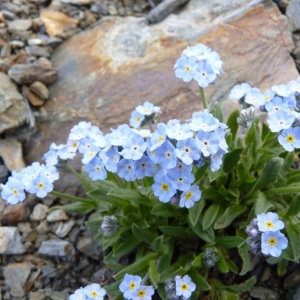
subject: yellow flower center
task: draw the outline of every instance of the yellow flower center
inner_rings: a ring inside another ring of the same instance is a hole
[[[136,119],[138,122],[142,119],[138,116]]]
[[[13,189],[12,192],[12,194],[16,195],[15,196],[19,194],[19,191],[17,189]]]
[[[293,143],[295,139],[294,135],[290,134],[288,134],[286,138],[286,141],[289,143]]]
[[[265,96],[264,100],[267,102],[268,100],[269,102],[270,97],[269,96]]]
[[[132,281],[132,282],[129,283],[129,288],[130,290],[134,290],[136,287],[136,283]]]
[[[90,296],[95,298],[98,297],[98,293],[96,291],[92,291],[90,294]]]
[[[182,283],[180,287],[182,289],[180,290],[186,291],[188,288],[189,287],[187,283]]]
[[[39,182],[37,185],[37,188],[42,189],[44,188],[44,183],[43,182]]]
[[[146,291],[144,290],[140,290],[137,294],[140,298],[144,297],[146,295]]]
[[[269,228],[274,228],[274,223],[271,221],[266,221],[265,224],[266,227]]]
[[[164,183],[161,185],[162,190],[165,192],[166,192],[170,189],[169,188],[168,184]]]
[[[268,244],[273,247],[274,246],[277,244],[277,239],[273,237],[270,237],[268,241]]]
[[[191,71],[191,67],[189,66],[185,66],[185,70],[186,72],[190,72]]]
[[[194,194],[190,191],[188,192],[187,192],[185,196],[186,200],[189,200],[193,195]]]
[[[164,140],[163,136],[159,136],[158,141],[158,143],[164,142],[162,141]]]

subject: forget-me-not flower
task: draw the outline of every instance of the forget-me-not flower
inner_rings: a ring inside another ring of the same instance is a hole
[[[300,127],[297,127],[293,128],[289,128],[282,131],[278,138],[279,143],[283,146],[285,150],[290,151],[294,151],[295,148],[300,148]]]
[[[99,284],[95,283],[89,285],[84,288],[84,292],[86,295],[87,296],[87,300],[103,300],[103,299],[106,294],[106,293],[105,289],[101,288],[101,287]]]
[[[158,197],[160,201],[164,203],[169,202],[172,197],[176,193],[176,189],[172,187],[172,182],[167,176],[161,175],[156,175],[154,178],[155,183],[152,185],[152,189],[154,193],[154,195]]]
[[[140,276],[136,276],[127,274],[125,274],[124,279],[121,283],[119,287],[120,291],[124,294],[122,295],[127,299],[132,299],[137,289],[140,285],[141,281],[142,280]]]
[[[261,242],[261,252],[266,255],[270,255],[274,257],[279,257],[284,249],[286,249],[288,245],[288,241],[284,234],[283,234],[279,231],[268,231],[270,232],[266,232],[262,233]]]
[[[188,191],[186,191],[181,195],[180,200],[179,206],[182,207],[191,208],[193,205],[194,207],[195,202],[199,201],[201,198],[202,193],[199,189],[199,186],[197,185],[192,185]]]
[[[178,296],[182,296],[188,299],[195,290],[196,288],[195,282],[194,284],[191,279],[188,275],[186,275],[182,278],[175,278],[176,286],[176,295]]]
[[[274,231],[276,231],[280,230],[284,228],[284,224],[279,218],[277,214],[272,212],[267,212],[269,213],[262,213],[257,216],[257,223],[258,227],[261,232]]]

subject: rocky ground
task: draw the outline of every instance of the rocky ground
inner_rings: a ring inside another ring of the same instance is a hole
[[[52,54],[56,48],[66,40],[95,25],[105,16],[120,17],[126,16],[145,17],[149,24],[160,22],[169,14],[185,4],[187,0],[67,0],[1,0],[0,8],[0,181],[4,183],[11,170],[19,170],[25,166],[21,142],[25,141],[28,133],[43,117],[45,113],[44,106],[51,97],[50,85],[58,79],[59,72],[52,62]],[[0,214],[1,218],[0,237],[0,282],[1,288],[0,299],[29,299],[34,300],[51,299],[55,300],[66,299],[70,293],[79,287],[94,282],[105,284],[111,275],[102,263],[101,247],[93,238],[96,231],[87,228],[85,222],[92,216],[82,216],[67,214],[60,210],[48,212],[52,206],[66,203],[66,201],[49,196],[41,200],[29,196],[26,202],[13,206],[6,206],[0,198]],[[257,275],[258,283],[249,293],[242,295],[243,299],[300,299],[299,281],[300,277],[300,268],[298,264],[291,265],[287,274],[279,279],[273,266],[253,261],[252,275]],[[299,19],[300,1],[276,0],[281,12],[289,16],[294,45],[290,53],[300,71],[300,24]],[[78,186],[71,185],[69,192],[77,192]]]

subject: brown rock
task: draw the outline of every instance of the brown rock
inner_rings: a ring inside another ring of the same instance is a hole
[[[13,80],[20,84],[31,84],[36,81],[39,81],[47,85],[53,83],[56,79],[58,75],[58,70],[54,68],[44,66],[36,64],[15,64],[9,69],[8,74]]]
[[[18,140],[13,137],[12,137],[1,140],[0,147],[0,157],[2,157],[7,168],[11,171],[21,171],[26,166],[23,159],[22,150],[22,145]]]
[[[66,41],[54,51],[52,58],[54,64],[59,70],[61,78],[50,87],[51,98],[44,106],[48,113],[47,121],[38,128],[43,134],[43,140],[32,141],[32,151],[27,158],[31,161],[39,159],[48,149],[51,142],[65,142],[71,127],[80,120],[87,119],[107,132],[110,128],[128,122],[131,111],[146,100],[160,106],[163,112],[161,119],[165,122],[172,118],[189,119],[192,112],[201,109],[197,82],[185,83],[174,76],[173,65],[187,46],[202,43],[207,45],[218,52],[224,62],[224,74],[218,78],[215,85],[209,86],[206,90],[207,97],[212,102],[219,101],[226,115],[238,106],[228,105],[228,95],[233,85],[244,81],[263,90],[270,88],[273,84],[281,84],[297,78],[298,74],[290,54],[293,44],[286,19],[275,5],[267,8],[260,6],[251,9],[242,16],[230,22],[211,26],[210,30],[203,34],[203,28],[183,33],[171,27],[174,16],[170,16],[162,23],[150,27],[142,18],[104,18],[98,25],[73,37]],[[197,21],[190,19],[191,27]],[[35,143],[41,146],[38,150]],[[186,23],[188,18],[184,14]],[[179,22],[181,15],[177,16]],[[194,1],[194,5],[200,2]]]
[[[45,25],[46,31],[49,35],[53,37],[58,36],[61,34],[66,30],[73,27],[76,27],[78,23],[78,20],[69,17],[63,13],[57,11],[49,10],[46,10],[42,11],[40,16]]]
[[[16,54],[4,59],[0,59],[0,71],[6,73],[7,73],[11,66],[15,64],[21,64],[26,62],[28,57],[26,51],[22,50]]]
[[[30,213],[30,211],[26,203],[19,203],[15,205],[8,205],[5,207],[1,221],[1,224],[4,225],[8,225],[15,224],[17,223],[26,221]]]
[[[48,89],[43,83],[36,81],[29,87],[30,91],[31,91],[43,100],[47,100],[49,97],[49,91]]]
[[[22,88],[22,93],[25,98],[34,106],[40,106],[44,104],[44,103],[43,99],[42,99],[37,95],[30,90],[27,86],[23,85]]]

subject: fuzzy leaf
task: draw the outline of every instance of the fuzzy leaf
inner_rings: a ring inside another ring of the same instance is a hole
[[[201,213],[205,205],[205,201],[203,199],[195,203],[195,205],[191,208],[189,210],[189,219],[192,225],[195,226],[197,223],[199,219]]]
[[[189,272],[190,276],[191,276],[192,280],[201,291],[207,291],[211,289],[210,285],[207,282],[199,273],[194,267],[192,267]]]
[[[224,172],[228,173],[229,172],[233,169],[238,162],[241,154],[244,149],[242,148],[237,148],[224,155],[223,166],[223,168]]]
[[[218,214],[220,208],[220,204],[216,203],[212,203],[214,204],[211,204],[209,208],[208,208],[204,214],[202,224],[203,230],[205,230],[209,228],[214,222]]]
[[[151,213],[158,216],[166,217],[176,217],[180,215],[179,209],[169,203],[156,203],[153,207]]]
[[[150,280],[152,284],[155,287],[153,288],[157,288],[158,287],[158,283],[160,275],[159,274],[156,267],[156,262],[157,261],[153,260],[149,262],[149,274]]]
[[[244,241],[244,239],[240,237],[236,236],[226,236],[224,237],[216,237],[215,240],[217,244],[226,248],[230,248],[239,247]]]
[[[239,275],[244,275],[250,270],[251,266],[250,264],[249,249],[248,245],[245,244],[244,246],[238,249],[239,254],[242,259],[243,262],[241,271],[240,271]]]
[[[259,191],[256,198],[255,205],[255,215],[257,215],[261,213],[266,213],[269,209],[274,208],[274,205],[270,202],[268,200],[264,193]]]
[[[132,230],[133,234],[138,240],[143,241],[149,244],[151,244],[153,241],[157,236],[158,235],[148,230],[143,229],[136,225],[137,224],[132,224]]]
[[[300,226],[291,223],[287,223],[286,228],[287,233],[290,245],[291,245],[293,252],[294,256],[294,260],[299,260],[300,256]]]
[[[237,121],[238,115],[239,117],[240,111],[238,110],[236,110],[232,112],[228,118],[227,123],[227,124],[230,129],[230,131],[232,135],[232,138],[234,141],[238,130],[238,126],[239,126]]]
[[[288,209],[285,215],[285,217],[292,217],[297,215],[300,211],[300,195],[297,195],[293,200],[291,204],[290,204]]]
[[[236,205],[235,205],[228,207],[218,220],[216,221],[214,225],[214,229],[220,229],[225,228],[231,224],[233,220],[242,214],[247,208],[247,206],[242,204],[238,204]]]
[[[211,110],[211,112],[215,118],[219,120],[221,122],[223,122],[223,116],[222,109],[219,103],[217,102],[215,102]]]

